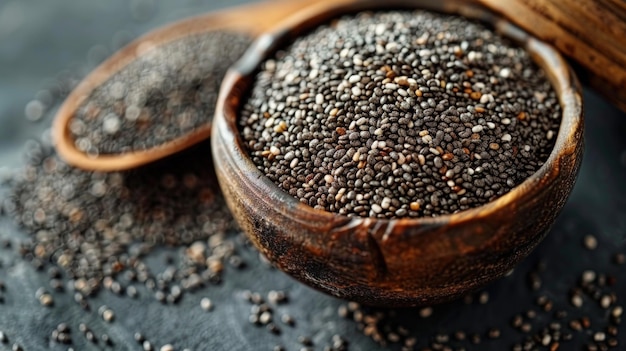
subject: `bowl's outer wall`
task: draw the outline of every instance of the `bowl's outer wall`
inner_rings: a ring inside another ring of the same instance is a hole
[[[583,142],[583,126],[580,88],[575,77],[561,58],[552,51],[540,50],[533,55],[557,55],[539,62],[549,74],[564,108],[563,120],[554,151],[544,166],[532,177],[503,197],[484,206],[452,215],[433,218],[398,220],[379,220],[368,218],[349,218],[322,211],[317,211],[299,202],[263,176],[250,160],[237,133],[237,117],[241,101],[246,95],[253,78],[249,66],[239,66],[240,70],[231,71],[225,80],[213,127],[212,149],[217,176],[228,204],[239,224],[259,250],[280,269],[305,283],[335,296],[373,305],[398,306],[425,305],[453,299],[478,288],[504,275],[532,251],[545,235],[561,209],[573,187],[582,158]],[[244,59],[248,65],[252,62],[260,63],[270,52],[266,37],[262,53],[252,53]],[[282,31],[282,38],[295,34]],[[250,60],[250,55],[257,55],[256,60]],[[314,16],[318,23],[323,16]]]

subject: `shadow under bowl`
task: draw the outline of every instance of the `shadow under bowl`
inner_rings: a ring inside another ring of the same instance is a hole
[[[212,149],[217,176],[228,204],[240,226],[259,250],[278,268],[308,285],[335,296],[371,305],[386,306],[412,306],[432,304],[452,300],[479,288],[504,275],[532,251],[544,237],[566,201],[573,187],[582,158],[583,144],[583,121],[581,89],[576,78],[562,57],[551,47],[533,38],[508,22],[483,8],[458,1],[414,1],[340,0],[321,3],[291,17],[274,31],[259,38],[238,64],[233,67],[223,83],[212,131]],[[341,15],[365,10],[417,8],[458,15],[482,21],[529,52],[537,64],[545,71],[558,96],[562,109],[562,120],[554,148],[545,164],[532,176],[503,196],[482,206],[453,214],[436,217],[409,219],[382,219],[345,216],[315,209],[300,202],[281,189],[263,174],[251,161],[238,130],[238,115],[260,65],[278,49],[317,26]]]

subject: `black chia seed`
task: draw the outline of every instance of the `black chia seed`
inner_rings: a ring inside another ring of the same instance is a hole
[[[434,216],[457,212],[484,204],[506,193],[534,173],[547,159],[553,147],[561,120],[561,110],[555,94],[544,72],[533,63],[528,53],[481,25],[458,17],[416,11],[364,13],[341,18],[302,37],[264,63],[252,90],[241,111],[240,128],[249,153],[256,166],[282,189],[312,207],[349,216],[388,218]]]
[[[216,31],[187,37],[150,49],[150,42],[145,45],[139,58],[115,74],[101,86],[94,90],[70,122],[69,128],[76,147],[89,155],[112,154],[148,149],[165,143],[189,133],[210,121],[214,113],[215,105],[221,82],[229,66],[241,56],[252,40],[247,35],[224,31]]]
[[[101,336],[101,340],[103,341],[105,345],[109,345],[109,346],[113,345],[113,342],[110,337],[106,334],[102,334]]]
[[[52,331],[51,335],[51,339],[55,342],[63,344],[72,344],[71,334],[70,333],[70,329],[67,324],[63,323],[60,323],[55,330]]]

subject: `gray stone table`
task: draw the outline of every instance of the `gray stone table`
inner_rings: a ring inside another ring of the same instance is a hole
[[[158,347],[170,342],[178,350],[270,350],[281,344],[288,350],[300,350],[299,336],[311,337],[316,351],[331,343],[332,335],[339,334],[350,341],[349,350],[400,349],[400,345],[391,342],[384,348],[365,335],[351,318],[341,318],[336,310],[346,302],[322,294],[300,284],[262,262],[254,249],[242,246],[240,253],[248,266],[240,271],[227,266],[224,283],[185,295],[178,305],[162,305],[140,287],[138,300],[102,292],[93,298],[92,306],[106,304],[116,311],[114,323],[104,323],[96,311],[84,312],[73,300],[71,293],[55,293],[55,307],[42,308],[35,297],[35,290],[49,283],[46,273],[37,271],[16,254],[17,244],[29,235],[13,225],[10,219],[0,216],[0,242],[11,240],[13,248],[0,248],[0,279],[7,288],[0,292],[0,330],[10,339],[8,344],[0,343],[0,350],[10,350],[13,343],[19,343],[26,350],[93,350],[141,350],[132,335],[140,331]],[[573,341],[562,344],[561,350],[582,350],[597,331],[604,331],[609,313],[587,296],[581,309],[570,305],[569,290],[580,278],[582,272],[589,269],[615,277],[615,284],[610,288],[623,306],[626,300],[626,265],[618,266],[611,261],[616,253],[626,252],[626,115],[588,91],[585,95],[586,139],[584,163],[574,191],[550,234],[540,247],[509,276],[489,286],[481,296],[490,296],[487,304],[480,304],[480,291],[470,303],[459,301],[435,307],[431,316],[424,318],[427,309],[367,310],[385,316],[378,326],[403,326],[417,341],[417,350],[457,330],[479,335],[483,341],[477,345],[470,340],[448,342],[459,350],[510,350],[513,344],[525,341],[525,335],[511,326],[512,317],[533,308],[538,316],[529,320],[535,333],[555,321],[554,311],[565,310],[568,316],[561,322],[563,332],[568,332],[570,319],[590,316],[591,329],[574,335]],[[25,107],[33,99],[46,97],[41,91],[64,91],[68,82],[81,77],[130,39],[176,19],[245,2],[241,0],[130,0],[85,1],[65,0],[2,0],[0,4],[0,178],[16,171],[22,162],[23,145],[29,139],[38,139],[49,126],[56,107],[46,110],[41,121],[32,122],[25,119]],[[290,301],[275,308],[275,314],[288,313],[296,319],[295,327],[281,325],[282,334],[275,335],[249,322],[250,304],[241,297],[247,289],[266,295],[272,289],[285,290]],[[79,323],[87,323],[97,335],[108,334],[114,346],[89,343],[78,330]],[[59,322],[66,322],[72,330],[73,345],[53,343],[50,336]],[[534,272],[538,264],[545,267],[537,274],[542,283],[538,292],[529,289],[529,272]],[[153,255],[149,263],[157,269],[162,265],[169,250],[163,249]],[[212,312],[203,312],[198,301],[209,295],[216,306]],[[582,245],[585,234],[597,237],[598,247],[591,251]],[[546,313],[536,304],[540,295],[549,298],[554,308]],[[622,350],[626,345],[626,331],[622,323],[618,337]],[[487,334],[496,327],[501,335],[492,341]]]

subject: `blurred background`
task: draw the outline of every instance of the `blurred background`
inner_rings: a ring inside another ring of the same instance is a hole
[[[10,338],[10,344],[0,343],[0,350],[7,350],[15,340],[27,350],[67,350],[68,346],[50,342],[50,332],[62,321],[77,329],[79,322],[88,321],[98,333],[107,333],[115,342],[114,346],[88,344],[81,335],[75,333],[73,349],[140,349],[133,336],[136,330],[150,336],[156,346],[171,343],[178,349],[247,350],[273,350],[277,344],[288,350],[299,350],[306,347],[298,337],[305,336],[313,339],[315,351],[332,345],[332,335],[339,334],[349,341],[349,350],[371,350],[400,349],[407,338],[416,338],[415,349],[441,349],[438,344],[450,345],[450,350],[509,350],[529,339],[542,339],[542,331],[550,329],[551,323],[560,323],[563,333],[573,332],[573,340],[562,343],[561,350],[579,350],[593,342],[597,332],[606,333],[610,323],[609,312],[588,296],[580,309],[571,305],[570,293],[586,269],[615,278],[615,283],[605,288],[607,293],[614,293],[622,306],[626,301],[626,266],[615,264],[615,255],[626,251],[626,115],[592,92],[585,90],[586,146],[583,166],[574,192],[550,234],[541,246],[510,275],[466,300],[435,307],[432,311],[420,309],[364,309],[363,313],[376,317],[376,325],[387,338],[386,347],[373,341],[353,314],[343,317],[338,314],[345,302],[313,291],[263,263],[254,249],[243,246],[242,256],[248,263],[247,268],[234,273],[221,285],[210,290],[216,305],[215,312],[209,315],[198,310],[198,301],[206,292],[190,294],[177,306],[163,305],[146,295],[137,301],[104,292],[95,297],[96,303],[112,306],[118,314],[117,321],[110,325],[102,322],[95,311],[87,314],[74,303],[70,294],[61,294],[55,309],[43,310],[34,297],[38,287],[47,283],[46,276],[23,262],[12,249],[0,250],[0,279],[8,288],[0,294],[0,327]],[[90,70],[133,39],[155,28],[182,18],[249,2],[245,0],[118,0],[96,1],[54,0],[2,0],[0,4],[0,176],[6,177],[19,170],[25,141],[43,138],[62,99]],[[276,309],[295,316],[296,327],[283,327],[280,336],[249,323],[250,306],[239,294],[249,289],[266,295],[273,288],[288,292],[289,303]],[[0,240],[23,241],[28,235],[14,227],[9,219],[2,217],[0,221]],[[591,327],[581,333],[570,329],[570,321],[589,316]],[[522,315],[532,328],[531,332],[522,332],[511,324],[516,315]],[[622,324],[617,337],[622,347],[626,347],[626,331]],[[152,262],[158,268],[168,250],[156,253]],[[597,247],[591,249],[583,243],[591,236],[597,240]],[[547,311],[538,301],[548,298],[554,306]],[[541,283],[539,289],[532,289],[532,282],[537,276]],[[556,318],[555,311],[565,311],[568,317]],[[454,338],[457,331],[466,332],[467,338]],[[398,343],[391,334],[405,333]],[[477,344],[469,337],[475,335],[482,340]],[[529,309],[535,311],[535,317],[527,317]],[[546,349],[550,344],[536,349]]]

